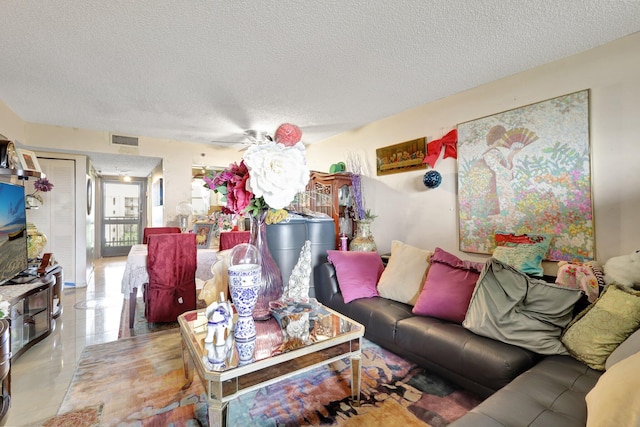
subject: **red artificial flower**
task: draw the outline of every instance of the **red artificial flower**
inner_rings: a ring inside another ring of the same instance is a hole
[[[236,213],[243,213],[248,205],[250,204],[253,197],[253,193],[247,190],[246,184],[249,179],[249,174],[248,171],[243,175],[235,175],[233,180],[229,181],[227,185],[227,208]]]

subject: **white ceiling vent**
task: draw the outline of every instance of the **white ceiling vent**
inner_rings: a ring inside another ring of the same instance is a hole
[[[138,138],[136,137],[132,137],[112,134],[111,137],[111,144],[116,145],[128,146],[133,147],[138,147],[139,143]]]

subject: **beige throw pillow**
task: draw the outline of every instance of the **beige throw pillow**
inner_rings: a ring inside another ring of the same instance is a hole
[[[434,252],[429,250],[425,250],[404,243],[400,241],[394,240],[391,247],[391,255],[387,265],[378,283],[378,291],[379,295],[385,298],[412,305],[414,305],[422,288],[427,270],[430,264],[430,259]]]

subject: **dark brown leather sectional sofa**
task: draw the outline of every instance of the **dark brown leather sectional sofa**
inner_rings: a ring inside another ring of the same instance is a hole
[[[341,294],[333,264],[327,263],[319,267],[320,283],[315,283],[316,297],[321,303],[365,325],[365,337],[383,347],[434,372],[487,399],[463,417],[450,425],[457,427],[522,426],[556,427],[585,426],[587,414],[585,396],[593,387],[601,374],[569,356],[543,356],[522,348],[477,335],[458,324],[434,318],[413,315],[411,306],[380,297],[358,299],[345,304]]]

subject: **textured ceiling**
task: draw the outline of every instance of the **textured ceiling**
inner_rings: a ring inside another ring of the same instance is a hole
[[[281,122],[293,122],[303,129],[303,140],[308,144],[394,114],[539,65],[595,47],[640,30],[640,0],[411,0],[245,1],[69,0],[3,0],[0,4],[0,60],[0,100],[26,121],[144,136],[199,142],[243,140],[242,132],[248,128],[273,132]]]

